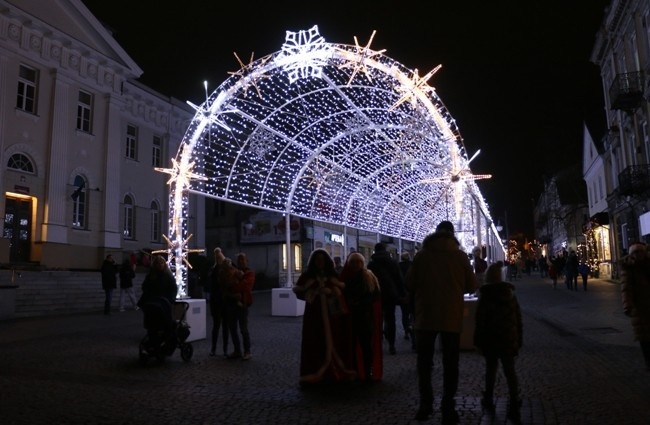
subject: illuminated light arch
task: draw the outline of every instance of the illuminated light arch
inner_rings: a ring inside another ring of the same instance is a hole
[[[315,26],[307,31],[288,32],[282,50],[245,64],[235,55],[242,69],[233,73],[199,106],[192,105],[197,111],[182,141],[172,169],[160,169],[171,175],[169,252],[180,288],[179,295],[184,296],[185,269],[188,237],[185,220],[189,192],[254,207],[414,241],[422,240],[442,220],[451,220],[459,230],[458,238],[467,250],[472,245],[477,228],[474,211],[479,210],[490,221],[488,209],[471,175],[468,157],[455,122],[428,81],[439,67],[420,77],[417,70],[411,70],[370,47],[374,33],[366,46],[350,45],[326,43]]]

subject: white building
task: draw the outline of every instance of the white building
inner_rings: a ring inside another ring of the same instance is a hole
[[[4,211],[3,232],[0,242],[0,264],[33,263],[49,268],[97,269],[106,253],[118,254],[117,260],[131,252],[146,249],[163,249],[168,246],[162,236],[167,233],[169,204],[168,175],[155,171],[154,167],[168,168],[194,111],[180,101],[157,93],[135,81],[143,72],[102,25],[79,0],[0,0],[0,181],[4,194],[0,199],[0,211]],[[203,230],[204,200],[191,197],[193,217],[187,224],[193,246],[204,247]]]

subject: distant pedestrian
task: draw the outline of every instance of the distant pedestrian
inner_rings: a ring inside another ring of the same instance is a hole
[[[584,291],[587,291],[587,286],[590,269],[589,265],[585,262],[584,261],[579,264],[578,268],[578,272],[581,277]]]
[[[564,266],[565,280],[566,285],[569,290],[573,290],[577,291],[578,267],[578,259],[575,251],[571,250],[567,258],[566,262]]]
[[[411,339],[412,350],[415,351],[416,347],[414,330],[413,329],[413,298],[409,291],[408,292],[404,286],[407,295],[400,301],[400,306],[402,318],[402,325],[404,332],[404,338],[407,340]],[[412,264],[411,255],[407,250],[401,253],[401,261],[399,262],[399,266],[404,282],[409,269]]]
[[[228,353],[229,329],[224,308],[224,296],[225,288],[232,286],[228,281],[233,274],[234,268],[229,259],[225,257],[221,249],[218,247],[213,250],[214,256],[214,263],[209,273],[209,283],[207,286],[210,297],[209,299],[210,313],[213,320],[211,338],[211,349],[209,355],[216,356],[216,347],[220,331],[222,334],[222,345],[224,357],[227,357]]]
[[[335,270],[338,276],[339,275],[340,275],[344,267],[342,263],[342,260],[340,256],[336,256],[332,259],[334,260]]]
[[[443,391],[441,405],[443,424],[456,424],[460,420],[455,407],[455,396],[457,391],[459,378],[460,336],[463,325],[465,293],[474,293],[476,289],[476,279],[468,257],[459,247],[459,242],[454,236],[454,227],[450,221],[442,221],[437,227],[435,232],[424,239],[422,248],[415,257],[407,275],[406,284],[408,290],[413,293],[414,300],[415,328],[417,347],[417,367],[419,394],[419,406],[415,420],[427,420],[433,414],[433,401],[432,372],[434,349],[436,338],[440,333],[443,369]]]
[[[635,339],[639,341],[645,362],[646,368],[650,372],[650,259],[647,247],[644,243],[636,242],[629,247],[629,254],[621,259],[622,282],[621,286],[623,306],[625,315],[631,318],[631,322],[635,333]]]
[[[476,246],[472,251],[473,263],[473,268],[476,276],[477,284],[477,291],[481,287],[485,280],[485,273],[488,267],[487,263],[482,257],[482,249],[480,246]]]
[[[548,276],[551,278],[553,287],[555,290],[557,286],[558,276],[559,274],[557,260],[554,256],[547,261],[548,267]]]
[[[547,257],[543,255],[538,259],[538,268],[540,272],[540,277],[545,279],[548,275],[548,266]]]
[[[406,292],[401,272],[397,261],[391,258],[390,254],[386,249],[386,245],[382,243],[376,243],[371,259],[367,267],[377,277],[381,289],[382,301],[382,309],[384,321],[383,331],[386,339],[389,345],[389,353],[392,355],[396,354],[395,340],[396,336],[396,319],[395,314],[396,306],[400,304],[406,295]]]
[[[129,259],[125,259],[119,271],[120,285],[120,289],[119,308],[120,312],[125,311],[125,298],[128,297],[131,302],[132,307],[136,310],[138,310],[137,303],[133,286],[133,280],[135,277],[135,264]]]
[[[255,274],[253,270],[248,267],[248,256],[244,253],[239,253],[236,258],[236,268],[234,282],[225,292],[224,300],[230,336],[232,339],[234,347],[234,352],[227,357],[233,359],[240,358],[244,360],[249,360],[252,358],[251,349],[251,342],[248,324],[249,308],[252,304],[253,300],[253,295],[252,291],[255,283]],[[238,328],[242,338],[241,343],[238,334]],[[243,355],[240,349],[243,342]]]
[[[113,292],[117,285],[117,280],[116,276],[118,272],[118,269],[112,255],[108,254],[102,264],[101,268],[102,288],[105,292],[104,315],[110,315],[112,298]]]
[[[474,344],[485,359],[486,368],[485,377],[485,391],[481,401],[482,407],[490,413],[494,413],[495,408],[493,397],[498,362],[500,359],[509,390],[509,406],[507,416],[513,423],[517,424],[521,423],[520,412],[519,388],[515,368],[515,359],[522,345],[522,330],[521,311],[515,293],[515,287],[510,283],[501,281],[503,263],[497,262],[489,267],[486,273],[486,285],[480,288],[475,320]]]

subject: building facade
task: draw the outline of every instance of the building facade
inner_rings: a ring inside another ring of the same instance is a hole
[[[169,202],[168,175],[155,171],[155,167],[168,168],[194,111],[183,102],[164,96],[136,81],[143,72],[102,25],[79,0],[44,2],[37,0],[0,0],[0,151],[0,180],[4,194],[0,198],[0,211],[4,212],[2,237],[0,241],[0,264],[36,264],[46,268],[97,269],[107,253],[117,254],[117,260],[134,252],[168,248],[162,235],[168,232]],[[194,246],[204,247],[203,228],[204,200],[191,197],[193,217],[188,224]]]
[[[598,66],[602,77],[608,133],[601,139],[592,140],[585,138],[584,149],[584,174],[589,190],[589,204],[592,220],[599,215],[595,222],[607,222],[609,245],[613,278],[618,278],[617,261],[626,253],[631,243],[638,240],[650,242],[650,196],[650,150],[649,109],[650,89],[647,76],[650,69],[650,0],[613,0],[605,13],[603,23],[597,34],[591,56],[591,61]]]

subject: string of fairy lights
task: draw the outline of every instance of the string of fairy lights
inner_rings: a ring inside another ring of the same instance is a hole
[[[469,159],[455,122],[429,82],[440,66],[420,77],[417,69],[411,70],[371,47],[374,31],[366,45],[361,45],[355,36],[353,45],[327,43],[315,26],[308,30],[287,33],[281,51],[255,60],[252,53],[247,65],[235,54],[239,67],[200,106],[192,105],[197,111],[184,137],[172,169],[160,169],[171,175],[169,250],[179,286],[185,281],[188,234],[185,219],[189,192],[269,210],[415,241],[422,240],[442,219],[454,222],[462,245],[469,248],[476,243],[477,231],[483,232],[482,241],[493,228],[478,225],[475,211],[479,210],[490,224],[489,210],[475,182],[490,175],[473,175],[469,167]]]

